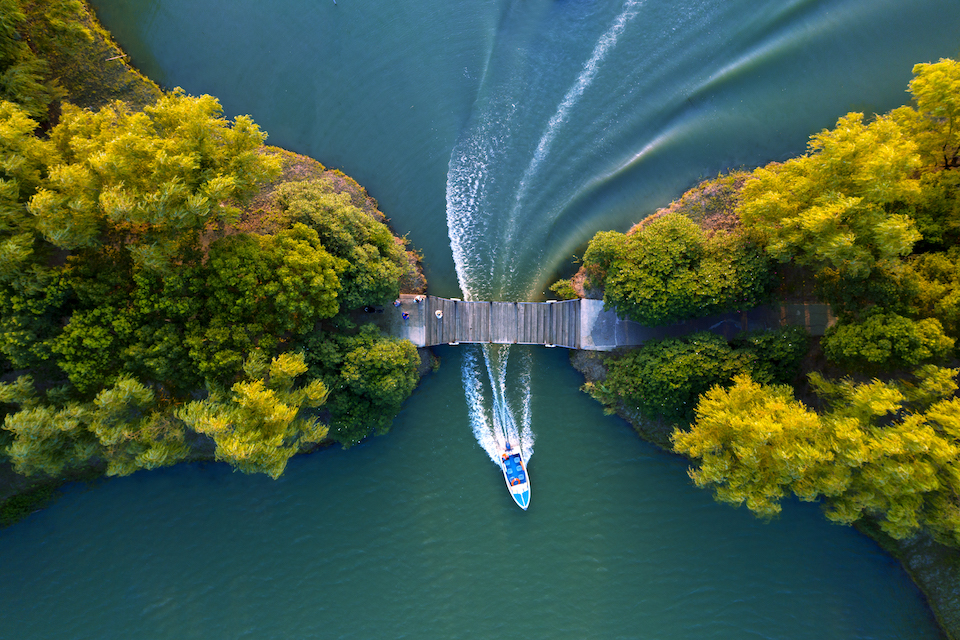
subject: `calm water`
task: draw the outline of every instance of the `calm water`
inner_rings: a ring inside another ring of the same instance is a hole
[[[765,526],[743,511],[717,505],[688,481],[682,461],[654,450],[576,389],[580,382],[561,351],[528,348],[497,352],[448,347],[440,350],[444,365],[408,401],[391,434],[348,451],[330,450],[295,460],[279,481],[235,474],[218,465],[188,466],[72,489],[56,506],[0,533],[0,637],[7,638],[817,638],[935,638],[937,632],[921,597],[898,566],[861,535],[826,523],[814,505],[788,504],[780,520]],[[356,177],[424,254],[434,294],[533,299],[597,229],[625,228],[697,181],[729,167],[754,165],[802,152],[807,137],[849,110],[884,111],[903,102],[912,64],[959,53],[960,4],[955,1],[639,1],[516,0],[509,2],[342,0],[97,0],[103,18],[140,68],[167,86],[219,96],[229,114],[250,113],[271,135],[270,142],[312,155]],[[515,508],[481,444],[505,429],[526,430],[534,497],[528,513]]]

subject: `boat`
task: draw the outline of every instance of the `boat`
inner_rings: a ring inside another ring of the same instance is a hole
[[[500,465],[503,472],[505,481],[509,491],[514,500],[523,510],[527,510],[530,500],[530,480],[519,449],[514,450],[508,441],[501,455]]]

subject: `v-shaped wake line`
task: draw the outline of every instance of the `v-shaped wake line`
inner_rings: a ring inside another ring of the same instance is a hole
[[[616,45],[627,25],[638,13],[643,0],[627,0],[621,12],[608,29],[599,39],[578,77],[562,99],[555,113],[550,119],[529,163],[520,180],[512,210],[508,219],[509,228],[505,238],[508,245],[512,244],[515,234],[517,217],[530,180],[537,172],[541,163],[545,159],[554,140],[569,114],[592,83],[600,70],[601,64],[608,54]]]
[[[503,187],[495,184],[497,174],[493,169],[503,157],[511,138],[510,124],[518,106],[506,96],[492,94],[492,102],[479,112],[473,129],[455,145],[448,167],[446,197],[448,234],[459,283],[465,300],[521,288],[531,293],[539,283],[517,280],[522,272],[529,279],[530,271],[523,271],[511,260],[522,204],[530,184],[572,111],[598,75],[603,62],[641,6],[644,0],[626,0],[620,12],[597,42],[573,84],[567,91],[546,126],[511,198],[513,202],[500,228],[494,228],[488,195]],[[529,352],[520,351],[519,361],[510,366],[510,346],[488,345],[467,350],[463,360],[462,379],[472,428],[477,441],[497,464],[505,445],[519,446],[525,464],[532,454],[534,437],[531,427],[531,398],[530,379],[532,364]]]

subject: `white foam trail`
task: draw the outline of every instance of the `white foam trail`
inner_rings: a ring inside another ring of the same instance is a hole
[[[500,444],[485,411],[484,395],[476,356],[478,348],[465,347],[462,368],[462,378],[472,430],[477,441],[488,454],[493,462],[499,464],[499,452]]]
[[[476,261],[471,261],[469,256],[482,255],[488,252],[481,245],[485,239],[490,216],[482,207],[492,177],[489,168],[498,161],[510,133],[501,133],[505,129],[499,124],[510,120],[516,105],[503,105],[503,114],[496,107],[469,138],[456,145],[449,161],[446,191],[446,209],[448,232],[457,275],[465,299],[471,300],[478,291],[490,291],[493,284],[493,261],[490,261],[486,274]]]
[[[514,377],[508,374],[510,349],[505,345],[489,345],[481,347],[465,347],[464,353],[462,377],[472,430],[477,441],[486,452],[492,461],[499,464],[500,455],[507,442],[519,449],[525,462],[532,456],[535,438],[531,428],[530,400],[531,396],[530,381],[533,362],[527,353],[520,357],[519,370]],[[515,421],[514,399],[519,399],[521,423]],[[478,354],[482,354],[487,375],[485,382]],[[490,399],[488,404],[487,399],[488,391]]]
[[[591,55],[571,88],[567,91],[556,112],[550,119],[527,168],[521,178],[509,220],[511,226],[506,238],[508,243],[513,240],[515,221],[525,195],[529,181],[536,173],[541,163],[545,159],[554,140],[561,127],[586,90],[593,82],[605,57],[613,49],[628,23],[636,16],[643,0],[627,0],[622,10],[608,30],[600,37]]]

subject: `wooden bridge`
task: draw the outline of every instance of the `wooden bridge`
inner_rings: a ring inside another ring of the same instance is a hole
[[[538,303],[514,302],[465,301],[431,296],[417,296],[403,294],[395,308],[386,309],[385,325],[390,335],[407,339],[419,347],[465,343],[522,344],[590,350],[609,350],[625,346],[637,346],[649,340],[684,335],[696,331],[709,330],[731,337],[742,331],[777,328],[785,324],[801,324],[814,335],[821,335],[834,320],[827,305],[783,305],[698,319],[665,327],[648,327],[618,317],[614,311],[604,311],[602,300],[581,299]]]

